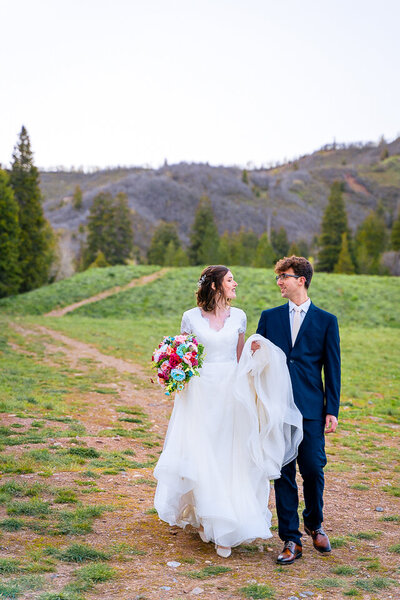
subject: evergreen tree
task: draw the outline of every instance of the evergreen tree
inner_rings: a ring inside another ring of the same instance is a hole
[[[281,258],[288,255],[289,248],[289,244],[285,227],[280,227],[278,231],[274,229],[271,230],[271,244],[277,258]]]
[[[218,262],[219,254],[219,236],[210,199],[204,195],[200,200],[195,214],[195,218],[192,227],[190,237],[190,243],[188,251],[190,263],[194,265],[214,264]]]
[[[391,235],[391,248],[395,251],[399,251],[400,249],[400,212],[393,224]]]
[[[98,250],[95,260],[89,265],[88,269],[95,268],[104,268],[110,266],[105,257],[103,252],[100,250]]]
[[[73,206],[76,210],[80,210],[82,208],[83,196],[82,191],[79,185],[78,184],[75,188],[72,201],[73,205]]]
[[[20,232],[18,214],[18,205],[14,197],[14,193],[10,184],[8,175],[5,171],[0,169],[0,297],[12,295],[17,293],[21,282],[19,266],[19,244]]]
[[[267,268],[272,266],[275,262],[275,254],[273,249],[270,243],[267,233],[263,233],[259,238],[257,247],[253,263],[253,267],[258,267]]]
[[[297,256],[301,256],[299,246],[294,242],[292,242],[289,249],[288,254],[289,257],[293,255]]]
[[[356,244],[357,260],[359,271],[363,273],[376,274],[380,273],[380,258],[386,247],[387,243],[387,232],[385,222],[381,212],[377,211],[371,211],[359,227],[356,236]]]
[[[254,261],[258,243],[258,239],[255,233],[251,230],[246,231],[242,227],[241,230],[231,236],[231,262],[228,264],[244,266],[250,266]]]
[[[106,259],[111,265],[120,264],[125,264],[127,259],[131,256],[133,248],[133,233],[131,215],[126,194],[122,193],[118,193],[113,201],[112,210],[112,219],[110,225],[112,229],[112,242],[106,250]]]
[[[183,266],[188,266],[189,264],[189,260],[187,254],[182,247],[181,245],[178,249],[175,249],[175,253],[172,262],[172,266],[182,267]]]
[[[354,265],[349,251],[348,241],[346,231],[342,235],[342,244],[338,260],[334,268],[334,273],[340,273],[353,274],[355,271]]]
[[[324,213],[322,221],[322,233],[320,239],[320,248],[317,266],[320,271],[332,272],[339,258],[340,251],[342,246],[342,233],[348,233],[347,215],[343,198],[343,184],[337,181],[332,184],[327,206]]]
[[[243,169],[242,174],[242,182],[246,184],[250,183],[249,182],[248,177],[248,173],[246,169]]]
[[[233,264],[232,260],[232,256],[233,252],[232,253],[233,243],[232,234],[227,231],[226,230],[220,239],[219,250],[219,254],[218,263],[225,265],[231,265]]]
[[[99,251],[101,251],[107,261],[107,249],[112,243],[112,229],[111,225],[113,216],[112,195],[108,192],[100,192],[93,200],[89,215],[87,228],[88,232],[86,244],[83,255],[83,262],[84,268],[88,268],[97,258]]]
[[[302,239],[297,241],[297,245],[296,243],[299,252],[298,256],[301,256],[306,258],[308,257],[310,253],[310,249],[309,245],[306,240]]]
[[[99,251],[103,252],[106,262],[111,265],[125,264],[127,258],[131,255],[133,248],[133,233],[130,213],[126,195],[122,193],[118,194],[114,200],[112,196],[109,192],[100,192],[94,199],[91,207],[87,225],[88,231],[86,246],[83,255],[83,264],[85,269],[97,259]]]
[[[148,263],[160,265],[173,265],[175,260],[175,254],[181,247],[181,243],[178,234],[176,224],[172,223],[162,222],[155,230],[151,240],[150,246],[147,255]],[[182,255],[180,252],[180,256],[182,260]]]
[[[50,256],[48,229],[43,213],[39,183],[39,174],[37,169],[34,165],[29,136],[26,129],[22,127],[18,141],[13,153],[13,159],[10,179],[19,208],[20,239],[19,244],[19,261],[22,281],[19,291],[24,292],[37,288],[46,283],[48,279]]]

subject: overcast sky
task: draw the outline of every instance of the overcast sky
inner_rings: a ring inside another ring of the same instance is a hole
[[[400,33],[400,0],[0,0],[1,22],[0,163],[7,167],[22,123],[28,128],[38,167],[144,165],[158,166],[164,162],[208,162],[212,164],[260,165],[309,153],[329,142],[376,141],[383,134],[389,141],[400,135]]]

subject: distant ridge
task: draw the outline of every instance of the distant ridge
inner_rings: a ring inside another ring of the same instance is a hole
[[[160,220],[176,221],[183,244],[187,242],[197,203],[202,195],[210,196],[220,233],[226,231],[236,231],[242,227],[254,230],[257,234],[284,226],[291,241],[310,240],[320,232],[320,224],[332,181],[343,180],[350,227],[354,230],[371,210],[382,204],[389,225],[400,204],[400,137],[389,144],[351,144],[347,146],[328,145],[312,154],[273,168],[247,170],[247,184],[240,168],[183,163],[164,166],[158,169],[134,168],[120,168],[101,170],[91,173],[69,171],[41,172],[41,186],[44,197],[45,214],[54,228],[59,231],[63,272],[69,276],[73,270],[72,262],[84,238],[84,230],[93,198],[101,191],[127,193],[129,205],[134,214],[135,242],[144,253],[147,248],[153,231]],[[84,193],[82,207],[75,210],[72,200],[74,189],[78,184]]]

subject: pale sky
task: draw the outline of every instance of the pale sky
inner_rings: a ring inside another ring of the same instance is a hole
[[[0,164],[7,167],[22,124],[28,128],[37,166],[44,168],[132,165],[160,166],[166,159],[170,164],[182,161],[244,166],[250,163],[259,166],[309,153],[331,142],[376,141],[383,135],[389,142],[400,134],[400,0],[0,0],[1,18]]]

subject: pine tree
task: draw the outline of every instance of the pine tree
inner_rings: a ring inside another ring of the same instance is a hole
[[[231,260],[229,264],[243,266],[250,266],[254,261],[258,243],[257,235],[251,230],[245,230],[242,227],[241,230],[231,236]]]
[[[13,160],[10,179],[19,208],[20,239],[19,244],[19,261],[22,279],[20,291],[25,292],[37,288],[47,282],[48,278],[51,249],[49,248],[48,229],[43,213],[39,183],[39,174],[37,169],[34,165],[29,136],[26,129],[22,127],[18,141],[13,153]]]
[[[332,272],[338,260],[342,244],[342,233],[348,233],[347,215],[343,198],[343,187],[341,182],[336,181],[332,184],[327,206],[324,213],[322,221],[322,233],[320,239],[320,248],[317,266],[320,271]]]
[[[151,264],[164,265],[174,265],[175,254],[181,246],[181,243],[178,234],[176,224],[172,223],[162,222],[155,230],[151,240],[150,246],[147,255],[148,262]]]
[[[277,258],[281,258],[288,255],[289,248],[289,244],[285,227],[280,227],[278,231],[274,229],[271,230],[271,244]]]
[[[232,256],[233,238],[232,234],[227,231],[226,230],[222,236],[221,235],[219,246],[219,257],[217,262],[223,265],[232,265]]]
[[[391,234],[391,248],[395,251],[399,251],[400,249],[400,213],[399,213],[396,220],[394,221]]]
[[[78,184],[75,188],[72,201],[73,205],[73,206],[76,210],[80,210],[82,207],[83,200],[83,196],[82,191],[79,185]]]
[[[103,252],[100,250],[98,250],[95,260],[89,265],[88,269],[95,268],[104,268],[110,266],[105,257]]]
[[[103,254],[107,261],[107,249],[112,243],[112,232],[113,206],[112,195],[108,192],[100,192],[93,200],[88,219],[88,232],[86,244],[83,254],[83,260],[84,268],[88,268],[96,259],[100,250]]]
[[[8,175],[5,171],[0,169],[0,297],[12,295],[17,293],[21,282],[19,266],[19,243],[20,233],[18,213],[18,205],[14,197],[14,193],[10,184]]]
[[[289,257],[294,255],[297,256],[301,256],[299,247],[296,242],[292,242],[289,248],[288,255]]]
[[[219,236],[210,199],[204,195],[200,200],[195,215],[194,223],[193,223],[190,236],[190,243],[188,251],[190,263],[196,265],[214,264],[218,262],[219,254]]]
[[[387,247],[387,231],[384,219],[380,211],[371,211],[359,227],[356,236],[356,242],[357,262],[359,267],[359,271],[363,273],[376,274],[380,273],[380,261],[381,255]]]
[[[342,235],[342,244],[338,260],[334,268],[334,272],[337,273],[353,274],[355,271],[354,265],[349,251],[348,241],[346,231]]]
[[[115,200],[109,192],[101,192],[94,199],[91,207],[87,225],[88,231],[86,246],[83,255],[83,263],[85,268],[92,264],[97,258],[99,250],[103,253],[106,261],[109,265],[125,264],[127,258],[131,255],[133,247],[133,235],[131,217],[125,194],[117,194]]]
[[[259,238],[257,247],[255,255],[253,262],[253,266],[256,267],[267,268],[272,266],[275,262],[275,254],[273,249],[270,243],[267,233],[263,233]]]
[[[106,258],[111,265],[121,264],[125,264],[127,259],[131,256],[133,248],[133,233],[131,215],[126,194],[122,193],[118,193],[113,201],[112,210],[112,220],[110,225],[112,230],[112,243],[106,249],[107,253]]]

